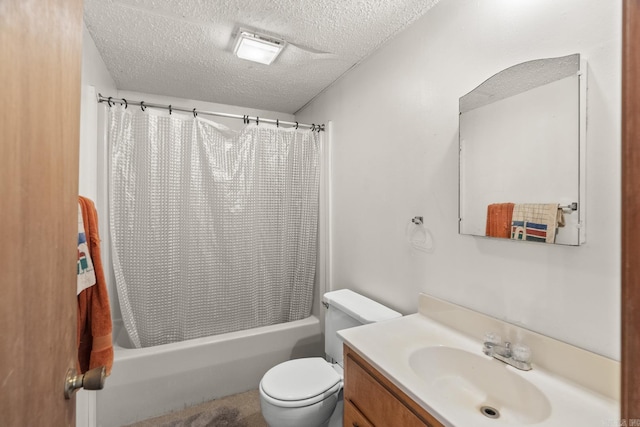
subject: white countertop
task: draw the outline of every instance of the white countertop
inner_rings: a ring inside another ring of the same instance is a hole
[[[400,318],[344,330],[338,333],[347,344],[398,387],[446,426],[500,427],[515,425],[502,418],[495,419],[485,418],[476,407],[464,407],[439,396],[437,387],[431,386],[414,372],[409,364],[410,355],[421,347],[444,346],[460,349],[488,359],[493,359],[482,354],[482,343],[421,314],[414,314]],[[548,399],[551,406],[550,414],[545,420],[531,425],[540,426],[587,426],[602,427],[618,425],[619,416],[619,403],[614,399],[540,368],[535,365],[535,349],[533,349],[533,369],[527,372],[518,370],[508,365],[503,366],[535,385]]]

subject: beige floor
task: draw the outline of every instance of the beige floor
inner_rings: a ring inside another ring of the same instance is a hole
[[[207,402],[159,417],[146,420],[132,424],[128,427],[268,427],[261,414],[258,389]]]

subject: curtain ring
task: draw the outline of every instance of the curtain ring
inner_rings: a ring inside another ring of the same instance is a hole
[[[193,115],[195,119],[197,116],[196,108],[193,109]]]
[[[258,127],[259,123],[259,118],[260,117],[256,116],[256,124]]]
[[[315,123],[314,125],[313,123],[312,126],[311,130],[312,132],[315,131],[316,127]]]
[[[169,113],[171,116],[172,112],[172,105],[169,105],[168,110],[169,108]]]
[[[111,102],[112,97],[108,97],[108,98],[107,102],[109,107],[112,107],[112,100]]]
[[[297,130],[299,126],[299,123],[298,122],[294,122],[296,123],[295,128]]]
[[[144,105],[144,101],[141,101],[140,104],[141,109],[144,113],[146,107]]]
[[[279,119],[276,119],[276,124],[279,129]]]
[[[128,107],[128,103],[126,99],[122,98],[123,102],[124,100],[125,105],[125,109],[129,108]]]

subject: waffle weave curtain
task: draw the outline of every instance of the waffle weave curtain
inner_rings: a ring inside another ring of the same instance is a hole
[[[316,263],[317,239],[320,133],[307,130],[284,129],[268,125],[248,125],[239,132],[204,119],[114,106],[109,109],[110,183],[110,226],[116,283],[124,324],[135,347],[145,347],[296,320],[310,316]]]

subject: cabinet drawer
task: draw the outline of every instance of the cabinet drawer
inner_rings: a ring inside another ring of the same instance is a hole
[[[343,427],[375,427],[371,424],[370,424],[364,416],[347,400],[345,398],[344,403],[344,414]]]

